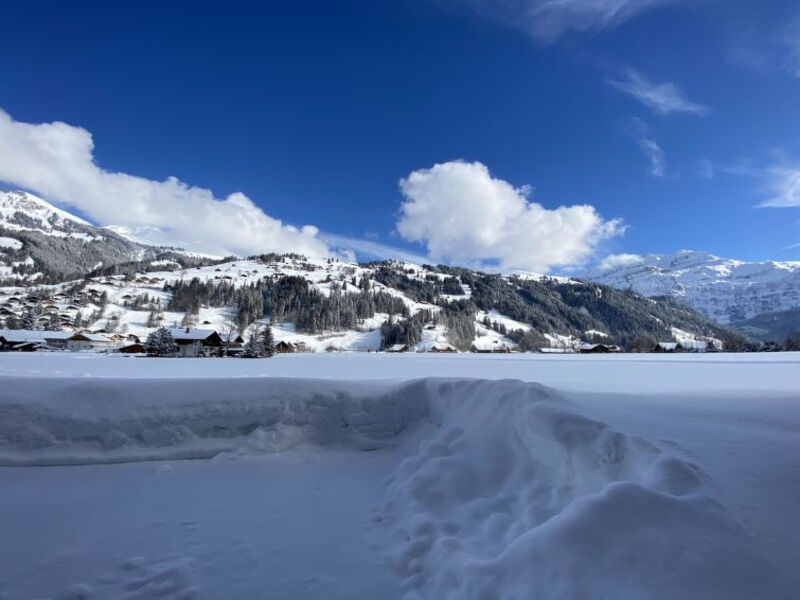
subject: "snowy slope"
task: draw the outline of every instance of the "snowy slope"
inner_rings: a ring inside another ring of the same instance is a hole
[[[68,276],[79,277],[99,267],[139,260],[148,256],[154,256],[159,250],[132,242],[111,231],[98,227],[57,207],[30,193],[19,191],[0,192],[0,279],[11,279],[23,283],[40,283],[44,280],[61,280]]]
[[[778,261],[747,262],[719,257],[703,252],[683,250],[671,255],[620,255],[607,260],[596,268],[584,274],[586,279],[624,289],[631,288],[647,296],[672,296],[681,298],[694,308],[703,312],[720,323],[740,321],[764,313],[800,307],[800,261]]]
[[[260,361],[185,361],[52,354],[0,356],[0,461],[15,468],[0,467],[0,586],[6,598],[274,598],[538,599],[591,598],[746,600],[790,600],[798,584],[800,489],[793,457],[798,453],[797,362],[790,354],[692,357],[507,356],[295,355]],[[485,380],[430,378],[453,365]]]
[[[344,294],[359,291],[352,281],[369,280],[372,292],[384,292],[400,300],[411,316],[426,310],[433,315],[441,314],[443,302],[472,298],[468,285],[463,295],[440,295],[435,303],[413,299],[410,294],[380,282],[375,272],[386,267],[288,255],[277,257],[213,263],[186,269],[172,260],[153,260],[146,264],[148,270],[131,275],[109,275],[85,280],[77,292],[68,284],[38,287],[38,293],[48,297],[41,319],[46,326],[51,316],[56,315],[64,328],[69,329],[75,323],[94,331],[99,330],[145,337],[154,326],[148,326],[148,318],[154,310],[158,311],[159,323],[171,327],[181,326],[187,316],[185,311],[168,309],[172,293],[168,288],[179,282],[187,283],[193,280],[242,288],[260,281],[296,276],[306,280],[314,290],[329,297],[333,285],[343,289]],[[303,344],[311,351],[335,350],[374,351],[381,349],[380,327],[391,315],[378,312],[372,317],[364,319],[353,328],[310,333],[298,330],[291,319],[273,323],[276,340]],[[487,349],[516,349],[519,345],[510,337],[512,332],[530,332],[535,326],[512,318],[495,309],[477,311],[474,317],[475,345]],[[203,304],[192,318],[192,324],[201,328],[213,328],[220,332],[234,328],[237,322],[237,305],[216,306]],[[544,329],[542,333],[552,346],[564,348],[574,347],[582,339],[606,339],[608,335],[594,327],[580,331]],[[422,351],[452,349],[452,341],[444,324],[429,322],[424,325],[422,340],[411,349]],[[31,306],[24,288],[0,288],[0,310],[11,311],[20,321]],[[395,264],[391,266],[409,280],[424,282],[432,278],[442,280],[446,275],[418,265]],[[686,333],[687,338],[707,339],[713,332],[694,329]],[[148,301],[135,305],[135,299],[145,295]],[[568,289],[577,289],[581,285],[569,282]],[[583,318],[585,309],[572,308]],[[663,335],[668,339],[673,335],[667,331]],[[108,299],[101,307],[100,297]],[[647,322],[661,322],[654,317]],[[471,342],[460,348],[466,351]],[[697,324],[703,328],[702,318]]]
[[[173,327],[184,321],[186,306],[180,311],[166,309],[172,295],[165,287],[181,281],[187,284],[195,278],[203,282],[249,286],[270,278],[301,277],[327,297],[334,285],[345,291],[359,292],[353,282],[367,279],[371,290],[399,298],[411,316],[425,311],[424,336],[412,343],[418,350],[468,349],[473,341],[484,349],[512,349],[546,343],[561,347],[574,345],[598,331],[606,334],[604,341],[620,341],[643,335],[670,339],[670,326],[678,327],[701,339],[723,335],[723,331],[681,307],[648,305],[642,300],[562,277],[547,277],[533,273],[518,273],[502,276],[395,261],[364,265],[329,259],[311,259],[292,255],[223,261],[209,257],[201,257],[172,249],[142,245],[123,236],[135,238],[141,234],[152,241],[152,231],[96,227],[26,192],[1,192],[0,197],[0,287],[0,320],[22,321],[32,307],[47,301],[50,314],[38,325],[52,327],[55,320],[64,328],[112,329],[119,333],[147,334],[148,314],[157,309],[162,323]],[[282,340],[302,343],[314,350],[376,350],[381,347],[380,326],[390,315],[374,315],[345,330],[318,331],[312,336],[297,329],[291,319],[276,323]],[[192,321],[219,329],[229,328],[239,309],[234,305],[222,306],[204,303]],[[468,312],[476,313],[474,325],[453,324],[461,315],[445,315],[450,330],[436,319],[449,303],[466,303]],[[26,298],[29,287],[68,280],[66,284],[48,287],[54,297]],[[133,304],[133,300],[146,293],[149,301]],[[108,297],[108,305],[100,306],[99,293]],[[109,273],[80,282],[87,274]],[[82,297],[77,297],[76,286],[83,286]]]
[[[55,235],[68,235],[70,231],[70,226],[76,224],[84,226],[92,226],[88,222],[50,204],[44,200],[30,193],[21,191],[10,191],[8,192],[0,192],[0,223],[12,229],[35,229]],[[28,224],[14,224],[15,217],[19,212],[32,221]]]

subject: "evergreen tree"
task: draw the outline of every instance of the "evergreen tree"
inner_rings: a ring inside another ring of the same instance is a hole
[[[244,358],[260,358],[264,357],[264,351],[263,338],[258,326],[255,324],[252,328],[250,336],[244,345],[241,356]]]
[[[784,345],[784,349],[787,351],[800,351],[800,332],[792,332],[787,338]]]
[[[161,327],[149,333],[145,343],[145,349],[148,354],[156,356],[163,356],[171,354],[175,351],[175,341],[168,329]]]
[[[275,346],[273,332],[270,324],[266,324],[264,328],[261,333],[263,354],[266,357],[273,357],[275,354]]]
[[[56,314],[51,314],[47,320],[46,329],[49,331],[58,331],[61,329],[60,324],[60,320]]]
[[[22,328],[26,330],[33,330],[38,329],[37,324],[36,318],[32,310],[28,310],[24,315],[22,321]]]

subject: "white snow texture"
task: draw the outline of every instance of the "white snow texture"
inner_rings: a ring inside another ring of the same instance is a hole
[[[372,515],[372,524],[384,537],[383,549],[400,579],[401,596],[407,600],[488,599],[765,599],[790,598],[743,526],[711,495],[702,469],[644,439],[621,432],[584,414],[584,410],[551,388],[521,381],[430,378],[401,382],[328,381],[296,378],[158,379],[4,377],[0,393],[0,466],[70,465],[211,457],[241,459],[311,445],[328,449],[384,450],[397,453],[396,466]],[[142,593],[131,597],[180,597],[204,597],[190,585],[193,559],[179,556],[157,564],[130,564]],[[77,584],[64,597],[89,598],[93,589]]]

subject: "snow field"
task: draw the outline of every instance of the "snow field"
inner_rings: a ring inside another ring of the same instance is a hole
[[[795,362],[790,354],[748,363],[739,355],[698,361],[647,358],[637,363],[613,358],[563,357],[521,361],[506,357],[432,357],[373,355],[304,355],[261,361],[189,361],[53,355],[47,363],[2,356],[0,388],[0,464],[0,487],[0,529],[9,533],[0,549],[0,586],[9,598],[202,598],[263,597],[346,598],[631,598],[788,599],[799,545],[787,510],[800,490],[791,480],[791,440],[769,447],[778,432],[797,426]],[[466,371],[479,375],[516,373],[525,378],[561,379],[568,373],[592,389],[606,370],[628,394],[563,393],[543,385],[508,379],[414,378],[431,372]],[[653,397],[641,390],[643,380],[665,383],[681,373],[696,392]],[[730,373],[761,387],[761,394],[709,393],[739,383]],[[626,417],[652,424],[616,428]],[[692,412],[675,418],[666,402]],[[304,377],[274,377],[295,367]],[[311,372],[329,379],[308,379]]]

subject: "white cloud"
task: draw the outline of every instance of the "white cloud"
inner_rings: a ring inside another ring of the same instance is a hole
[[[783,15],[778,24],[772,26],[768,31],[744,32],[736,36],[736,45],[730,49],[730,56],[732,60],[742,66],[762,72],[783,72],[794,78],[800,78],[800,10],[796,10],[793,15]]]
[[[160,181],[104,170],[95,163],[93,137],[87,130],[61,122],[30,124],[17,121],[0,109],[0,180],[34,191],[50,200],[77,208],[102,225],[121,225],[138,232],[155,232],[161,241],[178,240],[189,249],[210,254],[246,254],[273,251],[291,251],[314,255],[328,254],[327,246],[317,237],[317,229],[312,226],[295,228],[267,215],[244,194],[236,192],[223,199],[215,198],[210,190],[190,186],[173,177]]]
[[[800,207],[800,164],[782,163],[766,168],[763,175],[767,192],[770,197],[758,206],[762,207],[784,208],[789,207]]]
[[[595,267],[601,271],[608,271],[620,267],[624,267],[639,264],[645,262],[642,256],[634,254],[626,254],[621,254],[608,255]]]
[[[631,119],[631,133],[642,151],[648,159],[650,163],[650,174],[655,177],[663,177],[666,169],[666,160],[664,151],[651,135],[647,123],[635,117]]]
[[[404,198],[396,228],[400,235],[407,240],[425,244],[432,260],[454,262],[476,266],[496,263],[500,268],[546,271],[553,267],[570,266],[585,261],[601,241],[622,233],[624,228],[620,220],[604,220],[591,205],[581,205],[549,209],[529,200],[530,187],[518,188],[503,180],[493,177],[486,166],[478,162],[452,161],[413,172],[399,182]]]
[[[671,3],[674,0],[462,0],[479,14],[502,22],[510,26],[524,30],[535,39],[547,43],[553,42],[568,32],[597,31],[614,27],[626,21],[645,10]]]
[[[630,95],[655,112],[662,115],[668,115],[674,113],[688,113],[701,116],[710,113],[710,107],[690,101],[679,87],[672,83],[654,83],[641,73],[633,69],[628,69],[622,79],[607,81],[610,85]]]
[[[709,181],[713,179],[716,175],[715,164],[709,159],[705,158],[698,161],[696,172],[698,176]]]
[[[785,68],[792,77],[800,78],[800,11],[798,11],[796,17],[790,21],[782,38],[783,45],[786,53],[786,57]]]

